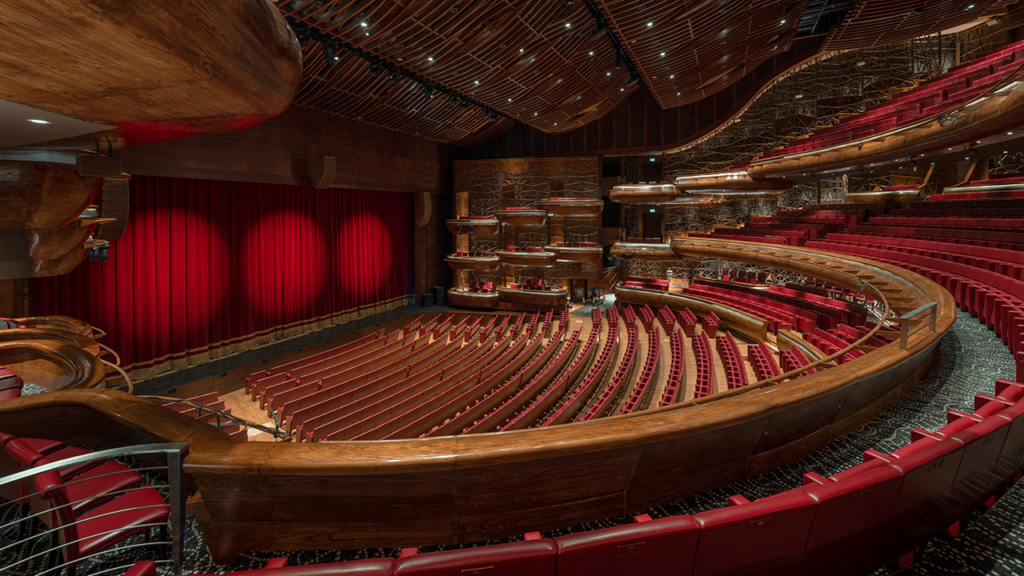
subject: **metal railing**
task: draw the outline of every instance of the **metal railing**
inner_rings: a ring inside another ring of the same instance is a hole
[[[35,491],[34,478],[40,474],[78,464],[122,458],[146,457],[144,466],[130,467],[132,472],[166,476],[166,484],[151,483],[110,493],[116,498],[134,491],[155,489],[162,493],[165,488],[169,513],[167,522],[133,525],[133,529],[142,528],[147,541],[139,543],[122,542],[109,548],[65,562],[64,548],[98,536],[120,532],[121,527],[70,542],[60,542],[59,533],[65,526],[78,525],[85,510],[75,512],[75,522],[51,528],[42,523],[43,517],[60,507],[75,506],[74,500],[62,506],[43,506],[43,510],[37,512],[21,502],[13,501],[0,504],[0,574],[13,576],[60,575],[65,568],[78,569],[78,574],[121,574],[132,565],[107,566],[107,562],[97,565],[93,561],[104,555],[112,556],[139,547],[170,545],[171,559],[157,560],[157,565],[170,565],[176,575],[182,574],[186,493],[183,483],[183,461],[187,451],[188,443],[162,443],[103,450],[38,466],[0,478],[0,489],[16,488],[24,482],[28,483],[27,500],[40,500],[39,493]],[[119,509],[96,518],[155,506]],[[159,528],[165,538],[149,539],[151,528]],[[89,479],[125,474],[124,469],[110,474],[93,476]],[[63,485],[70,486],[82,481],[71,477]],[[166,460],[166,465],[152,465],[154,460]],[[57,557],[55,565],[49,566],[52,555]],[[23,536],[27,527],[30,536]],[[37,527],[47,528],[36,532]]]
[[[937,324],[937,302],[930,302],[898,318],[899,319],[900,329],[900,348],[906,350],[908,346],[908,340],[910,336],[926,328],[931,332],[935,332]]]

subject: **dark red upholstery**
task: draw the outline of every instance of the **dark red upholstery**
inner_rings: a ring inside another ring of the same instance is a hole
[[[227,576],[323,576],[346,575],[373,576],[391,576],[394,562],[392,559],[373,559],[336,563],[293,566],[286,566],[287,558],[278,558],[268,562],[265,568],[245,571],[227,573]],[[129,569],[123,576],[156,576],[156,567],[153,561],[140,561]],[[195,576],[216,576],[211,574],[196,574]]]
[[[900,458],[888,457],[889,462],[903,473],[904,479],[895,503],[885,537],[886,553],[891,560],[896,560],[929,539],[933,535],[944,531],[948,526],[944,519],[943,509],[949,505],[948,492],[956,476],[963,453],[963,444],[952,440],[943,440],[927,445]]]
[[[835,480],[836,476],[820,485],[813,484],[805,487],[806,493],[818,503],[808,542],[804,562],[803,575],[867,574],[885,562],[881,555],[884,531],[903,479],[899,469],[878,462],[846,478]]]
[[[466,549],[412,555],[401,558],[395,562],[393,576],[554,576],[556,572],[556,554],[554,540],[542,539]]]
[[[59,473],[51,471],[37,475],[34,480],[39,499],[46,505],[43,516],[47,518],[47,524],[57,529],[64,559],[72,566],[82,558],[100,552],[129,537],[147,530],[151,524],[165,523],[169,515],[169,510],[164,500],[156,490],[148,486],[120,496],[78,517],[69,506],[70,500]],[[39,464],[48,463],[44,458]]]
[[[703,512],[692,516],[701,529],[694,569],[694,575],[787,574],[799,574],[815,511],[815,501],[800,488],[750,503]]]
[[[599,530],[570,534],[555,539],[558,556],[558,576],[615,576],[629,574],[685,576],[691,574],[699,533],[696,522],[690,516],[674,516]]]

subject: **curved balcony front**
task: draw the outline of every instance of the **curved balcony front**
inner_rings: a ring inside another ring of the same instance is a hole
[[[514,288],[498,287],[498,291],[503,302],[541,306],[564,306],[568,297],[568,289],[554,290],[531,290],[519,288]]]
[[[447,292],[447,301],[450,306],[460,308],[479,308],[490,309],[498,307],[500,296],[498,292],[485,292],[461,291],[451,287]]]
[[[593,263],[601,261],[603,254],[603,248],[595,245],[593,246],[566,246],[550,245],[545,247],[545,250],[554,253],[558,262],[570,262]]]
[[[610,255],[615,258],[624,259],[638,258],[637,259],[660,261],[680,260],[680,256],[674,251],[669,243],[659,243],[655,244],[628,242],[618,242],[610,248]]]
[[[534,207],[540,209],[546,210],[549,214],[557,216],[570,217],[599,217],[602,213],[604,203],[600,200],[596,200],[580,198],[552,198],[548,200],[535,202]]]
[[[626,204],[645,204],[669,202],[675,200],[679,195],[679,191],[674,184],[666,182],[659,183],[642,183],[619,185],[613,187],[609,195],[611,201]]]
[[[494,217],[503,224],[541,226],[546,224],[548,219],[548,213],[546,210],[524,209],[506,210],[495,212]]]
[[[556,253],[548,251],[527,252],[500,250],[495,253],[503,264],[514,266],[531,267],[536,267],[543,268],[553,266],[557,258]]]
[[[447,220],[447,228],[453,234],[495,234],[498,230],[499,220],[489,217],[463,217]]]
[[[450,268],[456,271],[479,272],[490,272],[497,271],[501,264],[501,260],[497,255],[493,255],[482,257],[478,256],[476,257],[452,254],[444,258]]]

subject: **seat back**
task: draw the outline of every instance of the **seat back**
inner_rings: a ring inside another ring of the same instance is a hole
[[[0,458],[0,476],[6,471],[10,473],[19,472],[34,467],[44,456],[22,441],[5,434],[9,439],[3,442],[4,457]],[[20,500],[32,492],[29,482],[25,481],[13,486],[6,486],[1,489],[0,496],[10,500]]]
[[[549,539],[541,539],[465,549],[419,554],[399,558],[394,565],[393,576],[556,576],[556,554],[554,541]]]
[[[570,534],[555,539],[558,558],[558,576],[616,576],[624,574],[642,574],[646,576],[685,576],[691,574],[696,550],[699,533],[696,522],[690,516],[675,516],[604,529]]]
[[[694,520],[701,527],[694,568],[694,575],[727,574],[731,575],[772,573],[787,574],[799,574],[815,511],[815,501],[801,490],[796,489],[750,503],[707,511],[694,515]]]
[[[57,531],[65,562],[73,562],[78,560],[81,556],[78,544],[78,535],[75,516],[70,501],[58,472],[52,470],[34,476],[34,485],[37,494],[32,497],[34,510],[38,508],[44,516],[44,522],[49,526]],[[42,458],[35,464],[40,466],[52,463],[48,458]]]
[[[884,563],[881,544],[887,522],[903,480],[901,472],[892,466],[882,465],[837,481],[833,479],[822,485],[811,485],[806,488],[807,494],[818,502],[808,541],[803,571],[804,575],[831,574],[865,574]]]

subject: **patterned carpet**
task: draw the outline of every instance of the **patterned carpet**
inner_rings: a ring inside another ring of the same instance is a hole
[[[870,423],[823,449],[799,461],[771,472],[693,497],[636,512],[649,514],[653,517],[692,513],[725,506],[730,495],[741,494],[751,500],[800,486],[803,473],[812,471],[826,476],[860,463],[862,451],[870,449],[888,453],[909,442],[910,433],[915,427],[933,430],[945,425],[945,413],[951,409],[972,410],[974,393],[992,392],[996,378],[1014,378],[1014,364],[1005,346],[992,332],[965,313],[960,312],[955,324],[937,347],[932,368],[922,383],[899,402]],[[1009,489],[993,508],[983,513],[975,512],[958,538],[936,537],[927,545],[922,562],[898,574],[945,575],[951,574],[1024,575],[1024,493],[1020,483]],[[229,566],[217,566],[213,562],[194,517],[190,516],[187,523],[186,573],[235,571],[262,567],[268,559],[287,555],[293,565],[382,557],[397,557],[399,549],[374,549],[343,551],[246,552]],[[546,538],[632,522],[630,516],[624,516],[542,533]],[[152,557],[152,550],[143,548],[125,552],[116,562],[120,566],[130,559]],[[423,548],[427,551],[459,548],[459,546]],[[883,567],[876,574],[892,574],[892,569]],[[572,313],[589,316],[589,307]],[[463,547],[494,543],[483,542]]]

